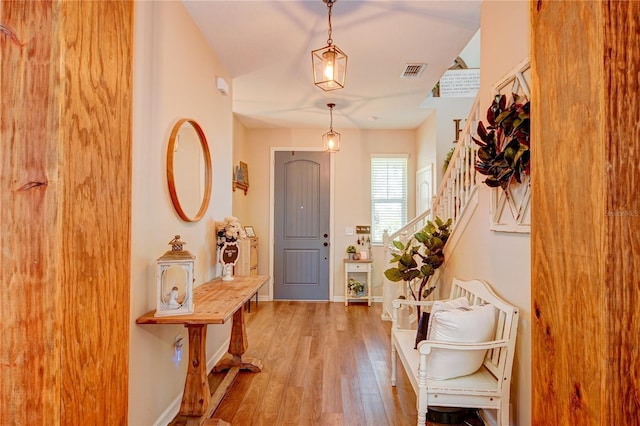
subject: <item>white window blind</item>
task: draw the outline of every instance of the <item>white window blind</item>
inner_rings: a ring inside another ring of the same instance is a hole
[[[382,236],[385,229],[391,234],[401,228],[406,223],[407,207],[407,156],[373,156],[371,160],[371,195],[372,217],[372,243],[382,243]]]

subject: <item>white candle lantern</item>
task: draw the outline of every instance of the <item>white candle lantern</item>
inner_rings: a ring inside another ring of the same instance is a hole
[[[190,314],[194,312],[193,298],[194,266],[195,256],[188,251],[183,249],[184,242],[180,241],[180,235],[176,235],[174,239],[169,243],[173,247],[156,261],[156,311],[155,316],[166,316]]]

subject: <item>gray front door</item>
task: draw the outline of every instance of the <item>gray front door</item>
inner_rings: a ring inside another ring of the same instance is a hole
[[[329,206],[330,154],[323,152],[284,151],[275,153],[274,236],[275,241],[274,256],[274,299],[287,300],[329,300]]]

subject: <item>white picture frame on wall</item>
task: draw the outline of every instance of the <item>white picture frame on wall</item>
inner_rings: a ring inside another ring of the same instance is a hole
[[[514,182],[505,189],[499,188],[492,188],[491,200],[490,227],[491,231],[515,233],[531,233],[531,211],[530,207],[531,195],[531,178],[528,174],[523,176],[521,183]],[[531,65],[530,60],[526,58],[493,86],[493,94],[507,96],[507,102],[511,102],[513,93],[518,94],[523,99],[530,99],[531,95],[529,87],[529,82],[531,78]]]

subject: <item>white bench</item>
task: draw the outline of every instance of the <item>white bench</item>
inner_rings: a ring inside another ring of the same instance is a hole
[[[415,350],[416,330],[400,329],[398,323],[399,308],[403,305],[419,306],[428,311],[434,302],[421,302],[399,299],[393,300],[393,323],[391,333],[391,360],[392,364],[391,381],[394,387],[396,383],[396,358],[399,358],[410,380],[417,397],[418,425],[425,425],[428,406],[477,408],[496,409],[498,423],[503,426],[509,426],[509,401],[511,377],[519,312],[517,308],[507,303],[496,295],[486,283],[479,280],[465,281],[454,279],[449,300],[464,296],[468,299],[470,305],[490,304],[495,307],[496,319],[495,331],[493,340],[479,343],[453,343],[425,340],[419,343]],[[433,380],[428,378],[431,352],[441,350],[440,348],[460,351],[487,350],[484,360],[479,370],[469,375],[443,380]]]

